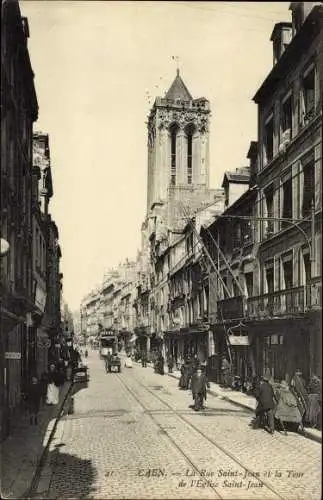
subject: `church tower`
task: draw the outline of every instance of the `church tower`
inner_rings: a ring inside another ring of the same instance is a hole
[[[169,192],[188,192],[193,193],[195,189],[206,191],[209,187],[209,124],[210,108],[209,101],[204,98],[194,99],[187,88],[178,71],[176,77],[164,98],[157,97],[148,117],[148,175],[147,198],[147,215],[153,211],[156,205],[164,205],[170,201]]]

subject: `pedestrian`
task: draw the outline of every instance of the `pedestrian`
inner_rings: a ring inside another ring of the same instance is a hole
[[[157,373],[163,375],[164,375],[164,365],[165,361],[163,356],[161,352],[159,352],[157,359],[157,366],[156,364],[157,369]]]
[[[173,373],[174,360],[172,355],[169,355],[168,360],[168,373]]]
[[[254,428],[258,428],[264,425],[266,427],[264,423],[264,418],[266,418],[270,433],[274,435],[274,420],[275,398],[274,391],[272,386],[269,382],[271,376],[266,373],[261,377],[259,386],[256,391],[257,406],[256,411],[256,417],[254,425]]]
[[[41,401],[43,407],[44,407],[46,402],[47,391],[48,381],[48,376],[47,372],[43,372],[40,379],[40,383]]]
[[[226,357],[224,355],[222,358],[221,370],[222,372],[222,383],[224,387],[229,387],[230,383],[230,373],[231,371],[230,364]]]
[[[203,401],[206,400],[207,390],[206,390],[209,385],[205,373],[203,373],[200,365],[197,365],[196,371],[192,376],[191,384],[192,394],[194,402],[194,410],[199,411],[203,406]]]
[[[308,397],[309,403],[308,411],[306,414],[306,420],[312,427],[317,428],[321,428],[322,400],[322,386],[320,377],[314,374],[311,379],[307,389],[308,393]]]
[[[309,401],[308,394],[306,388],[306,384],[301,371],[297,369],[291,381],[291,389],[294,393],[297,399],[299,409],[303,418],[308,411],[309,407]]]
[[[34,375],[31,379],[28,392],[28,404],[30,419],[30,424],[38,425],[38,416],[40,404],[41,396],[41,389],[40,384],[36,375]]]
[[[189,380],[190,366],[188,360],[186,360],[181,366],[180,371],[181,375],[179,381],[179,388],[187,390],[189,386]]]
[[[275,395],[277,403],[275,414],[275,418],[280,424],[282,428],[286,435],[287,434],[286,427],[291,424],[295,424],[302,431],[304,430],[302,422],[302,417],[298,407],[297,399],[291,391],[286,380],[282,380],[278,387],[277,391]]]
[[[142,367],[147,367],[147,355],[145,350],[143,350],[141,356]]]
[[[61,384],[61,377],[59,373],[56,368],[55,364],[52,363],[50,366],[48,377],[47,395],[46,402],[49,405],[57,405],[59,402],[59,388]]]

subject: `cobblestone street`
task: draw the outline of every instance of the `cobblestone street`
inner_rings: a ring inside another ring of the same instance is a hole
[[[202,413],[196,413],[189,407],[192,402],[189,391],[180,391],[174,378],[156,375],[150,367],[144,368],[135,363],[132,369],[123,369],[121,374],[106,374],[102,363],[97,353],[91,353],[89,358],[90,380],[89,387],[73,393],[66,404],[34,492],[34,497],[49,498],[111,498],[115,499],[182,498],[221,498],[262,499],[267,498],[320,499],[320,445],[290,432],[287,437],[277,432],[273,437],[262,430],[255,431],[248,427],[251,413],[219,398],[208,396],[207,407]]]

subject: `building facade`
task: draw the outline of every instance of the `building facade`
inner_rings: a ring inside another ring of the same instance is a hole
[[[19,414],[24,382],[30,370],[30,361],[29,329],[32,324],[31,315],[35,309],[33,297],[32,266],[32,140],[33,124],[38,118],[38,106],[34,84],[34,75],[31,66],[27,44],[29,33],[28,20],[21,16],[18,1],[6,0],[1,3],[1,202],[1,237],[7,240],[10,246],[8,255],[1,259],[1,333],[0,346],[1,434],[5,436]]]
[[[291,4],[292,23],[275,26],[271,39],[273,43],[274,66],[254,97],[258,107],[258,149],[257,176],[258,194],[256,206],[257,215],[269,220],[260,221],[257,226],[257,238],[259,242],[258,271],[255,277],[260,292],[258,296],[249,300],[248,311],[249,318],[253,320],[251,329],[256,362],[259,370],[267,366],[271,368],[274,378],[291,377],[296,368],[300,368],[307,379],[314,373],[321,373],[321,324],[318,318],[321,310],[321,287],[322,235],[321,226],[322,204],[322,105],[323,71],[323,5],[317,2],[295,2]]]
[[[216,348],[218,355],[217,376],[219,376],[222,355],[230,358],[233,375],[237,374],[243,377],[261,374],[268,367],[275,379],[290,378],[299,367],[307,380],[314,373],[321,373],[321,285],[322,135],[322,70],[323,66],[322,19],[322,4],[298,2],[291,4],[292,23],[278,23],[272,32],[274,66],[254,97],[258,107],[258,142],[252,142],[249,149],[250,171],[249,187],[233,204],[227,203],[228,207],[221,217],[209,228],[211,234],[203,233],[207,246],[219,268],[214,273],[215,284],[210,293],[209,309],[214,327]]]

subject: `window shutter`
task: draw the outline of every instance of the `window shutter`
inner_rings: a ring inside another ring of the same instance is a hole
[[[294,219],[298,218],[299,212],[299,202],[298,204],[299,197],[299,193],[298,189],[299,181],[298,174],[297,176],[299,165],[298,167],[298,163],[295,163],[292,167],[292,215]]]

